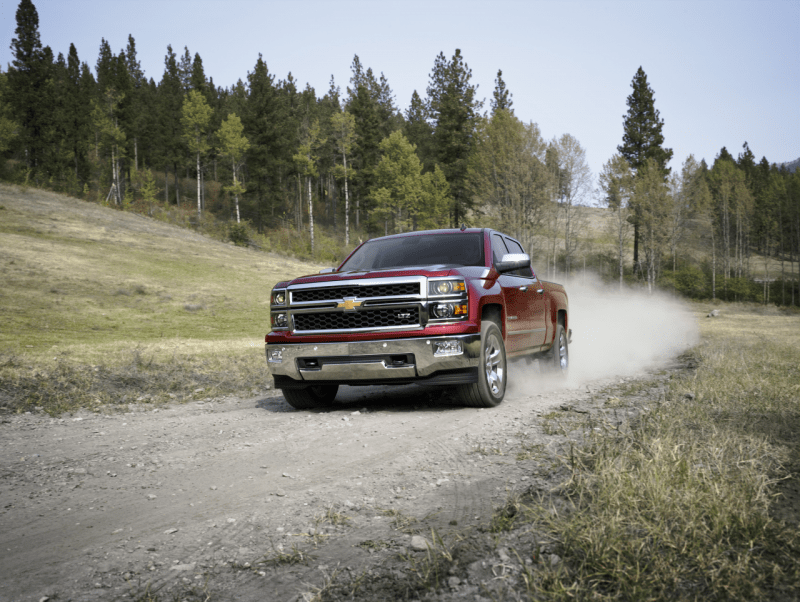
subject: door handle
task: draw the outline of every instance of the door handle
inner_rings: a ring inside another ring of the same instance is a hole
[[[544,290],[542,287],[541,289],[537,289],[537,293],[542,294],[543,294]]]
[[[520,286],[519,289],[522,292],[527,292],[529,290],[528,287],[529,286]]]

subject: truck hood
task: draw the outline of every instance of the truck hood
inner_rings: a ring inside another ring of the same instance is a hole
[[[416,276],[438,277],[461,274],[463,270],[462,266],[450,266],[441,265],[418,266],[388,269],[384,270],[354,271],[347,271],[303,276],[287,282],[286,286],[298,284],[325,283],[377,278],[388,278]]]

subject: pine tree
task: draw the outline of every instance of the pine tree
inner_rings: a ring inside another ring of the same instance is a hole
[[[184,53],[181,57],[178,64],[178,71],[182,87],[184,94],[190,90],[192,86],[192,73],[193,61],[189,50],[186,45],[184,48]]]
[[[99,50],[98,57],[95,68],[98,89],[102,95],[111,86],[114,78],[113,74],[115,66],[114,63],[115,58],[110,46],[106,40],[102,38]]]
[[[213,101],[214,91],[213,87],[207,78],[204,72],[204,68],[202,59],[198,53],[195,53],[191,68],[191,72],[189,80],[189,84],[191,89],[199,91],[204,97],[207,102],[211,105]]]
[[[331,75],[328,92],[322,98],[317,100],[317,116],[320,126],[319,170],[320,176],[317,181],[320,198],[324,200],[324,212],[320,217],[326,220],[336,228],[338,208],[336,185],[338,163],[341,158],[341,154],[338,150],[334,136],[333,120],[335,115],[341,113],[340,89]]]
[[[176,56],[171,46],[168,44],[165,59],[165,69],[160,83],[158,87],[159,143],[159,154],[165,168],[165,200],[169,203],[169,190],[168,179],[169,167],[173,166],[174,183],[176,204],[180,204],[180,193],[178,185],[178,164],[182,161],[184,154],[182,150],[181,121],[183,98],[183,89]]]
[[[627,160],[633,171],[638,173],[648,159],[652,159],[662,172],[662,178],[666,178],[670,171],[667,165],[673,154],[672,149],[663,148],[664,138],[662,131],[664,123],[654,105],[654,93],[648,83],[646,74],[640,65],[631,83],[632,92],[627,99],[628,110],[624,118],[623,126],[624,130],[623,143],[617,147],[618,152]],[[638,270],[639,262],[639,225],[640,211],[635,208],[633,217],[634,227],[634,271]]]
[[[754,180],[756,168],[755,157],[753,153],[750,149],[748,143],[745,141],[743,145],[743,151],[738,155],[737,164],[744,172],[748,184],[751,188],[751,193],[753,191]]]
[[[647,77],[640,66],[632,81],[631,86],[633,90],[627,99],[628,110],[624,118],[623,126],[624,130],[623,143],[617,147],[618,152],[627,159],[632,169],[636,171],[642,167],[648,158],[655,161],[666,176],[670,171],[667,166],[673,155],[672,149],[663,148],[664,138],[662,131],[664,122],[654,105],[655,101],[654,93],[647,81]]]
[[[383,220],[385,233],[415,230],[419,227],[442,227],[448,218],[449,188],[440,168],[423,175],[421,164],[413,146],[403,135],[401,131],[396,131],[382,141],[380,145],[382,156],[375,170],[376,186],[373,193],[377,215]]]
[[[44,161],[48,142],[47,137],[52,106],[48,88],[52,61],[52,53],[49,48],[43,48],[40,40],[38,11],[30,0],[21,0],[16,13],[16,24],[15,35],[10,46],[14,57],[7,75],[7,99],[12,109],[13,118],[20,126],[19,138],[24,152],[24,160],[27,166],[37,178],[45,169]]]
[[[493,92],[493,99],[490,103],[493,115],[500,110],[505,110],[513,114],[513,101],[510,99],[514,96],[508,90],[504,81],[502,78],[502,70],[498,70],[497,77],[495,81],[495,88]]]
[[[433,137],[433,129],[428,121],[426,105],[414,89],[410,103],[405,115],[406,118],[403,130],[405,137],[416,147],[418,155],[425,171],[431,171],[435,163],[432,152]]]
[[[148,83],[139,61],[135,41],[132,35],[129,35],[124,55],[126,67],[130,83],[130,89],[128,96],[125,127],[129,134],[129,141],[132,146],[128,151],[133,158],[133,166],[135,172],[139,170],[140,140],[146,136],[151,116],[147,105]]]
[[[373,188],[375,184],[374,170],[380,159],[380,142],[401,126],[401,119],[394,105],[394,98],[386,78],[382,73],[380,80],[376,79],[371,68],[364,69],[358,56],[355,54],[351,67],[352,74],[348,88],[348,98],[345,104],[347,109],[354,117],[356,126],[355,135],[355,142],[352,155],[355,172],[353,180],[353,191],[356,202],[355,223],[357,229],[361,224],[361,213],[369,214]]]
[[[468,159],[471,149],[478,117],[478,113],[483,104],[476,99],[476,87],[470,83],[472,72],[464,61],[460,49],[456,49],[455,53],[449,62],[441,52],[437,57],[429,79],[428,94],[428,114],[434,125],[433,142],[435,158],[445,175],[454,199],[454,203],[450,213],[451,225],[455,226],[465,220],[468,211],[471,205],[471,199],[467,191],[467,179]]]
[[[399,130],[382,141],[380,147],[382,156],[375,169],[376,187],[372,194],[375,201],[375,211],[384,224],[384,234],[413,230],[413,217],[423,210],[422,201],[422,168],[414,148]],[[389,229],[390,222],[394,226]]]
[[[8,101],[8,89],[7,74],[0,71],[0,158],[5,158],[5,155],[11,151],[19,134],[19,124],[14,120]]]
[[[253,71],[248,73],[247,99],[242,120],[250,146],[247,152],[248,196],[255,201],[254,211],[255,223],[259,230],[264,227],[267,219],[272,219],[283,200],[283,185],[288,184],[289,172],[295,147],[296,123],[290,113],[293,96],[291,75],[288,89],[281,90],[275,85],[274,78],[260,54]]]
[[[91,101],[91,94],[94,90],[94,86],[88,89],[84,82],[83,69],[88,70],[88,66],[81,64],[74,44],[70,44],[69,54],[67,58],[66,77],[62,94],[65,110],[65,142],[71,153],[75,179],[77,183],[84,182],[89,178],[89,168],[86,160],[87,146],[89,140],[91,127],[89,113],[85,110]]]

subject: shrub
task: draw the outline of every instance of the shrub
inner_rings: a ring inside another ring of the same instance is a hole
[[[238,246],[246,246],[249,244],[250,240],[247,228],[246,223],[233,223],[229,225],[228,236],[231,241]]]

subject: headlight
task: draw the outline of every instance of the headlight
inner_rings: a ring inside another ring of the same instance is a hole
[[[468,318],[468,294],[464,278],[444,278],[428,280],[429,314],[431,320],[438,320],[456,321]]]
[[[274,290],[271,295],[271,304],[281,306],[286,305],[286,290]]]
[[[288,317],[286,313],[271,313],[272,328],[284,328],[288,327]]]
[[[429,289],[428,287],[429,296],[440,296],[458,294],[466,292],[465,282],[462,280],[433,280],[429,282]]]

